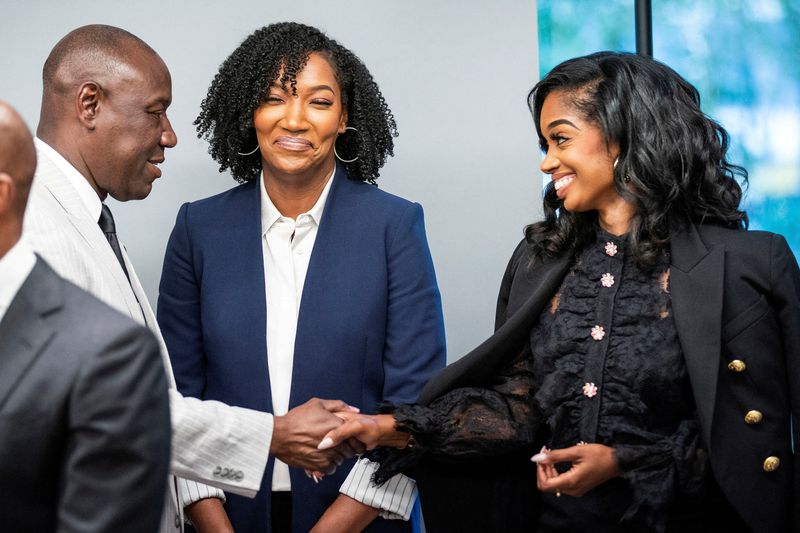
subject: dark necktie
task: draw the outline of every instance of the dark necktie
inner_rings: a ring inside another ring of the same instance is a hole
[[[113,217],[111,212],[107,205],[102,204],[102,210],[98,224],[105,235],[127,278],[130,284],[130,278],[123,257],[117,236]]]

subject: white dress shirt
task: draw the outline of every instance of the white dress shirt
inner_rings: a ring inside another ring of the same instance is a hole
[[[298,216],[296,220],[282,215],[267,194],[262,178],[260,183],[261,205],[262,246],[267,307],[266,338],[270,384],[272,395],[273,414],[280,416],[288,412],[297,321],[301,298],[310,257],[326,200],[333,180],[330,175],[319,198],[309,211]],[[276,458],[273,472],[272,491],[290,491],[291,487],[288,465]]]
[[[308,266],[325,205],[333,180],[333,173],[328,179],[318,199],[309,211],[298,216],[296,220],[282,215],[267,194],[262,175],[260,179],[262,245],[267,309],[266,340],[270,381],[274,415],[283,415],[288,412],[298,315]],[[409,519],[417,494],[415,481],[399,474],[379,488],[369,481],[377,467],[376,463],[363,459],[357,462],[339,491],[362,503],[382,510],[381,516],[390,519]],[[272,491],[290,491],[291,487],[288,465],[276,458],[273,472]]]
[[[36,259],[32,249],[23,240],[19,240],[4,256],[0,257],[0,322],[2,322],[6,312],[35,265]]]

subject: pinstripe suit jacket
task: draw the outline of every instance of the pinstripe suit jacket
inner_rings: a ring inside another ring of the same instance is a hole
[[[173,432],[171,470],[166,506],[160,530],[164,533],[182,528],[182,508],[187,503],[219,492],[203,485],[187,481],[189,479],[209,483],[230,492],[253,497],[259,488],[268,457],[268,442],[272,429],[272,417],[263,413],[185,397],[177,392],[167,352],[153,312],[133,267],[123,249],[123,254],[130,277],[130,284],[99,227],[89,214],[69,180],[47,154],[37,147],[38,164],[24,220],[23,236],[38,254],[46,260],[57,273],[138,322],[147,325],[158,339],[170,392],[170,406]]]

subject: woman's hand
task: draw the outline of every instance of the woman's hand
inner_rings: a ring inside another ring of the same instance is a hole
[[[406,446],[410,434],[396,431],[395,426],[395,418],[391,415],[365,415],[357,413],[340,412],[335,414],[343,419],[344,423],[337,428],[327,433],[320,443],[318,449],[325,450],[336,446],[349,439],[355,439],[362,443],[367,450],[371,450],[378,446],[391,446],[401,448]]]
[[[581,496],[597,486],[621,474],[613,448],[599,444],[584,444],[558,450],[544,450],[532,458],[537,464],[537,486],[540,491],[573,496]],[[558,463],[571,463],[570,469],[562,474],[558,473],[554,465]]]

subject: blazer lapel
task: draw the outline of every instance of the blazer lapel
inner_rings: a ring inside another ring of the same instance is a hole
[[[28,278],[23,284],[0,324],[0,336],[3,340],[0,347],[0,410],[16,386],[44,349],[55,332],[43,319],[43,315],[62,306],[61,287],[55,282],[59,279],[53,274],[48,276],[46,268],[38,258],[37,262]]]
[[[548,259],[536,266],[521,265],[516,271],[508,306],[509,318],[494,334],[462,358],[443,369],[427,383],[419,397],[418,403],[426,404],[446,392],[455,388],[473,385],[481,383],[493,375],[502,363],[518,354],[545,305],[559,287],[572,262],[572,255],[567,254],[556,258]]]
[[[107,276],[112,279],[117,287],[117,292],[124,300],[130,316],[135,319],[142,316],[142,311],[132,291],[129,283],[104,235],[100,229],[96,220],[92,219],[85,206],[67,177],[41,152],[36,152],[39,156],[39,167],[37,171],[37,179],[47,190],[64,210],[67,219],[92,250],[93,255],[97,262],[104,270]]]
[[[674,232],[671,237],[671,248],[672,264],[670,282],[674,319],[679,339],[686,363],[695,399],[704,442],[710,451],[711,433],[719,368],[724,271],[724,247],[720,244],[707,248],[693,224],[682,230]]]
[[[339,260],[343,251],[341,246],[342,240],[341,236],[347,232],[347,226],[357,220],[350,211],[355,204],[348,199],[352,196],[352,186],[346,171],[341,165],[337,165],[332,184],[328,194],[309,262],[298,314],[290,396],[290,407],[303,402],[309,395],[315,392],[314,374],[306,370],[319,364],[318,355],[307,346],[317,332],[316,321],[331,312],[330,306],[322,303],[325,294],[340,276],[341,268]]]
[[[262,404],[253,404],[254,409],[272,411],[272,402],[266,341],[266,316],[269,311],[266,306],[265,270],[263,256],[260,187],[264,187],[260,178],[236,188],[228,200],[230,204],[223,209],[224,217],[218,224],[232,229],[228,239],[217,244],[220,257],[224,257],[227,265],[237,265],[236,282],[229,285],[227,298],[221,312],[236,318],[229,323],[239,331],[246,332],[247,339],[237,348],[252,354],[252,364],[238,370],[244,383],[258,382],[259,389],[264,381],[266,388]]]

